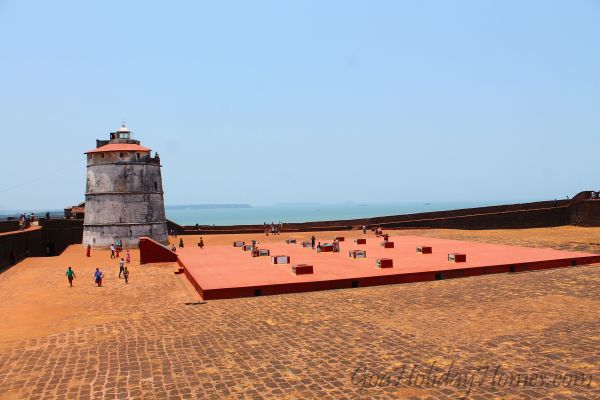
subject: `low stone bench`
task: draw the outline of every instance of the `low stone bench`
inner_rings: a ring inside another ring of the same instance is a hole
[[[393,266],[393,260],[388,258],[380,258],[382,259],[377,259],[376,263],[376,267],[379,268],[392,268]]]
[[[349,253],[349,257],[352,258],[356,259],[359,258],[366,258],[366,251],[364,250],[350,250]]]
[[[458,253],[449,253],[448,256],[448,261],[457,263],[458,262],[466,262],[466,254]]]
[[[432,247],[428,246],[419,246],[416,248],[416,252],[420,254],[431,254],[432,252]]]
[[[271,256],[271,263],[274,264],[289,264],[290,262],[290,257],[288,256],[282,255],[278,255],[276,256]]]
[[[296,275],[309,274],[313,274],[313,267],[312,265],[304,264],[298,264],[293,266],[292,267],[292,272]]]

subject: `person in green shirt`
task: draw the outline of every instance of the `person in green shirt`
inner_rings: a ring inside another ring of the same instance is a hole
[[[72,268],[69,266],[66,272],[66,275],[68,279],[71,288],[73,286],[72,283],[74,278],[76,278],[75,274]]]

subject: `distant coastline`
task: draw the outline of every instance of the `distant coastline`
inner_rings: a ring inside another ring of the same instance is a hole
[[[252,206],[248,204],[193,204],[191,205],[171,205],[165,206],[165,209],[172,210],[187,210],[208,209],[243,209],[252,208]]]

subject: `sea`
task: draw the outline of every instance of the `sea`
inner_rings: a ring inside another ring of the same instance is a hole
[[[219,226],[240,225],[286,222],[304,222],[366,218],[425,212],[459,209],[513,203],[513,202],[464,202],[437,202],[427,203],[421,202],[389,203],[360,203],[318,204],[295,204],[255,205],[242,208],[219,208],[214,206],[207,208],[177,206],[177,208],[166,207],[167,218],[181,225],[215,225]]]
[[[165,209],[167,218],[181,225],[213,225],[222,226],[260,224],[275,222],[307,222],[367,218],[425,212],[451,210],[486,206],[517,203],[536,200],[518,200],[516,201],[466,201],[444,202],[408,202],[386,203],[347,203],[325,204],[313,203],[262,205],[214,205],[166,206]],[[25,212],[34,212],[36,216],[43,217],[46,211],[50,211],[52,218],[60,218],[64,215],[62,210],[40,210],[25,210]],[[0,212],[0,221],[9,218],[18,218],[21,212],[16,210],[5,210]]]

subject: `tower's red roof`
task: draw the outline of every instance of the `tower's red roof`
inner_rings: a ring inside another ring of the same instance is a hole
[[[137,152],[137,151],[142,152],[147,152],[151,151],[151,149],[141,146],[137,144],[124,144],[114,143],[112,144],[107,144],[98,148],[93,149],[84,153],[85,154],[104,152],[128,151]]]

